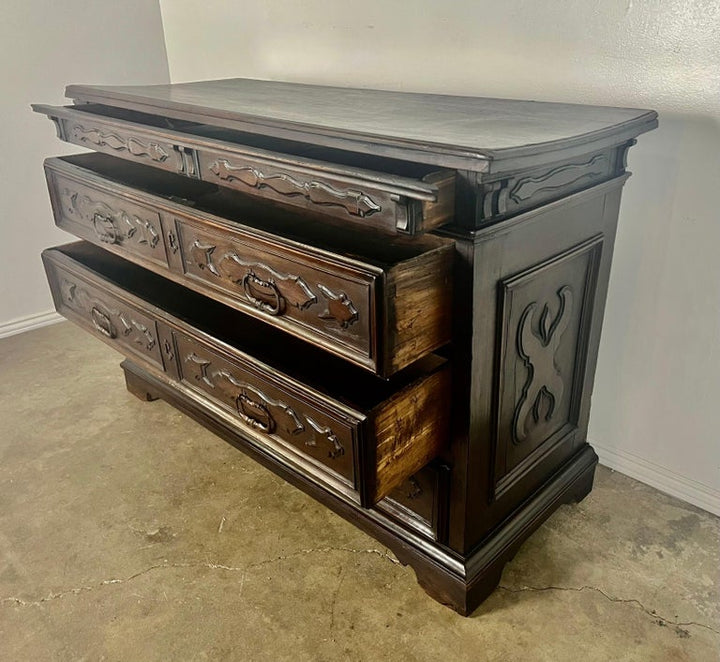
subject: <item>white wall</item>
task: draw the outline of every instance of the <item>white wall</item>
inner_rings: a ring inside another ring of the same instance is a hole
[[[603,462],[713,511],[720,512],[720,258],[720,62],[720,4],[713,0],[604,0],[600,2],[505,0],[470,0],[442,3],[431,0],[370,0],[343,4],[328,0],[273,0],[241,4],[219,0],[161,0],[172,82],[236,76],[392,89],[644,107],[659,110],[661,129],[642,137],[630,155],[630,169],[636,171],[625,191],[593,403],[590,434]]]
[[[39,256],[43,248],[72,240],[71,236],[54,228],[42,166],[43,159],[48,156],[83,151],[63,144],[57,139],[52,121],[29,110],[30,102],[62,104],[65,85],[69,83],[164,83],[169,79],[160,11],[157,0],[123,0],[119,2],[94,2],[90,0],[25,0],[4,3],[0,32],[0,141],[2,148],[0,171],[0,336],[47,321],[51,318],[52,303]]]

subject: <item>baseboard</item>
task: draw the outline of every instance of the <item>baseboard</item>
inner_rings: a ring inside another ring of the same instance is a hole
[[[20,333],[52,324],[62,321],[64,318],[53,310],[27,316],[6,322],[0,324],[0,339]]]
[[[606,448],[597,444],[593,443],[601,464],[640,481],[670,495],[694,505],[716,515],[720,515],[720,492],[700,483],[625,451]]]

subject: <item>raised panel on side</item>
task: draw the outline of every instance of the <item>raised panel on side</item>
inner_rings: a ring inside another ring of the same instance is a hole
[[[497,379],[498,398],[495,435],[495,498],[499,497],[559,444],[570,443],[577,428],[588,341],[603,236],[597,236],[563,253],[501,281],[499,286],[500,308],[500,363]]]

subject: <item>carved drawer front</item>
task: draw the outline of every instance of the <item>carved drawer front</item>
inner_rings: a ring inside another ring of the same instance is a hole
[[[139,121],[130,121],[107,116],[113,110],[97,106],[60,107],[33,105],[36,111],[48,115],[57,125],[58,135],[62,140],[98,151],[212,183],[283,204],[388,232],[411,234],[424,232],[449,222],[454,214],[455,172],[394,162],[378,157],[364,158],[361,167],[352,164],[356,158],[341,152],[331,152],[338,162],[309,158],[303,154],[309,150],[295,147],[297,155],[242,143],[244,135],[185,122],[181,131],[170,127],[174,124],[165,118],[129,113],[123,114]]]
[[[228,360],[203,343],[182,333],[176,333],[175,338],[182,382],[222,406],[238,419],[238,423],[263,441],[277,444],[292,455],[299,453],[302,459],[313,458],[313,473],[323,481],[333,483],[338,481],[353,490],[359,490],[356,473],[357,458],[356,447],[359,425],[363,417],[317,407],[278,380],[274,379],[249,363]]]
[[[186,277],[232,296],[236,306],[282,328],[290,328],[297,335],[324,346],[337,353],[352,356],[358,362],[374,367],[375,354],[373,344],[377,323],[375,281],[382,278],[382,271],[372,266],[343,269],[323,259],[313,261],[312,256],[294,251],[289,247],[273,246],[270,242],[229,230],[225,232],[212,232],[204,224],[178,219],[175,225]]]
[[[135,306],[101,288],[80,269],[47,261],[44,256],[48,277],[57,311],[63,315],[130,357],[141,360],[163,370],[163,359],[156,321]]]
[[[136,204],[130,200],[93,186],[46,167],[47,180],[56,223],[59,227],[81,238],[110,247],[122,253],[133,254],[162,266],[168,267],[164,238],[164,231],[158,210]]]
[[[428,356],[390,383],[356,370],[344,377],[335,358],[327,366],[313,357],[322,353],[312,348],[310,357],[274,344],[281,334],[273,330],[268,337],[257,337],[258,324],[229,309],[210,302],[203,308],[199,297],[158,276],[87,243],[80,242],[42,253],[58,311],[100,337],[134,360],[138,359],[152,372],[164,372],[163,377],[206,408],[229,420],[256,446],[277,457],[312,480],[368,507],[378,502],[439,454],[449,438],[450,376],[447,363],[438,357]],[[208,321],[213,321],[285,367],[272,366],[200,329],[207,328]],[[172,306],[178,317],[163,310],[162,305]]]
[[[378,509],[430,538],[442,542],[446,534],[449,476],[449,469],[445,464],[431,463],[408,478],[391,492],[388,497],[377,504]]]
[[[293,240],[282,235],[287,225],[278,230],[258,211],[247,226],[209,212],[218,206],[218,213],[229,213],[226,207],[215,201],[216,193],[169,200],[169,192],[184,180],[157,172],[152,183],[144,180],[148,170],[94,153],[46,160],[45,166],[56,223],[62,228],[223,303],[307,341],[386,378],[450,341],[451,332],[453,241],[430,235],[415,238],[385,237],[381,242],[363,237],[335,237],[331,248],[312,245],[327,238],[327,232],[301,243],[299,222]],[[128,185],[141,180],[143,190]]]

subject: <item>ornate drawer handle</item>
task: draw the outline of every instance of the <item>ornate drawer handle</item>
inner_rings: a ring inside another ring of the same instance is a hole
[[[239,415],[244,422],[253,428],[269,434],[273,433],[276,426],[275,421],[270,413],[269,409],[263,404],[253,400],[246,393],[241,393],[237,399],[237,406]]]
[[[118,243],[119,239],[119,235],[118,228],[116,227],[112,218],[100,212],[96,212],[93,216],[92,221],[93,227],[101,242],[112,244]]]
[[[280,315],[284,307],[284,299],[281,294],[274,281],[261,279],[253,271],[248,271],[242,279],[241,284],[246,297],[255,307],[264,311],[274,316]],[[251,291],[251,284],[270,291],[274,302],[270,303],[254,296]]]
[[[91,308],[91,317],[94,327],[103,335],[111,339],[115,339],[117,337],[117,333],[109,316],[96,307]]]

